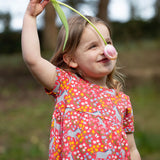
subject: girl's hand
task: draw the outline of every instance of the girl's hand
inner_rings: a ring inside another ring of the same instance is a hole
[[[51,1],[49,0],[30,0],[30,1],[27,8],[26,13],[27,14],[34,17],[38,16],[44,9],[46,5]]]

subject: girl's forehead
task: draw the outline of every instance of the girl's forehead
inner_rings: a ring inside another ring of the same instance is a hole
[[[84,29],[82,34],[80,42],[86,41],[86,42],[91,40],[95,40],[93,38],[102,40],[102,39],[97,32],[92,26],[88,24]],[[109,30],[106,25],[105,25],[101,23],[97,23],[96,25],[95,23],[96,28],[97,28],[104,38],[105,39],[110,39],[110,34]]]

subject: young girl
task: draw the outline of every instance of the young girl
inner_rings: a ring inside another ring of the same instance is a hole
[[[56,52],[51,60],[51,63],[41,57],[40,48],[36,24],[36,18],[43,10],[49,1],[45,0],[41,2],[41,0],[30,0],[30,2],[25,13],[22,34],[22,48],[24,61],[35,78],[46,88],[46,92],[56,98],[56,103],[53,115],[51,126],[49,152],[49,160],[57,160],[61,159],[66,160],[88,160],[92,159],[103,160],[140,160],[140,157],[136,147],[133,134],[134,130],[133,123],[133,117],[131,104],[128,96],[121,91],[122,85],[117,79],[118,74],[116,70],[116,60],[109,60],[104,55],[104,49],[105,45],[102,39],[87,21],[78,16],[68,19],[69,27],[69,36],[64,52],[63,47],[65,36],[65,32],[64,27],[62,27],[59,34]],[[112,44],[110,33],[108,26],[100,19],[88,16],[88,18],[97,28],[103,36],[108,44]]]

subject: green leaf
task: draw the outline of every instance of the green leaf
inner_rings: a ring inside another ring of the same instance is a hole
[[[51,0],[52,4],[54,7],[57,13],[65,28],[66,32],[65,41],[64,40],[63,51],[64,51],[68,38],[69,33],[69,29],[67,20],[65,15],[63,11],[60,6],[56,0]]]
[[[65,43],[64,41],[63,51],[64,51],[68,38],[69,33],[69,29],[67,20],[65,15],[63,11],[60,6],[61,5],[62,5],[70,9],[81,16],[82,17],[93,27],[102,39],[104,42],[106,46],[107,44],[107,43],[104,38],[94,24],[90,21],[83,15],[78,11],[66,4],[62,2],[55,0],[51,0],[52,3],[54,7],[62,22],[65,28],[66,32]]]

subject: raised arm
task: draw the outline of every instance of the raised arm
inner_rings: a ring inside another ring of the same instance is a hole
[[[24,16],[21,41],[22,45],[22,50],[23,58],[27,66],[35,78],[45,87],[49,89],[51,89],[53,88],[56,77],[56,67],[48,61],[41,57],[41,55],[39,39],[37,31],[36,18],[44,9],[45,7],[49,2],[49,0],[30,0],[26,11]]]

